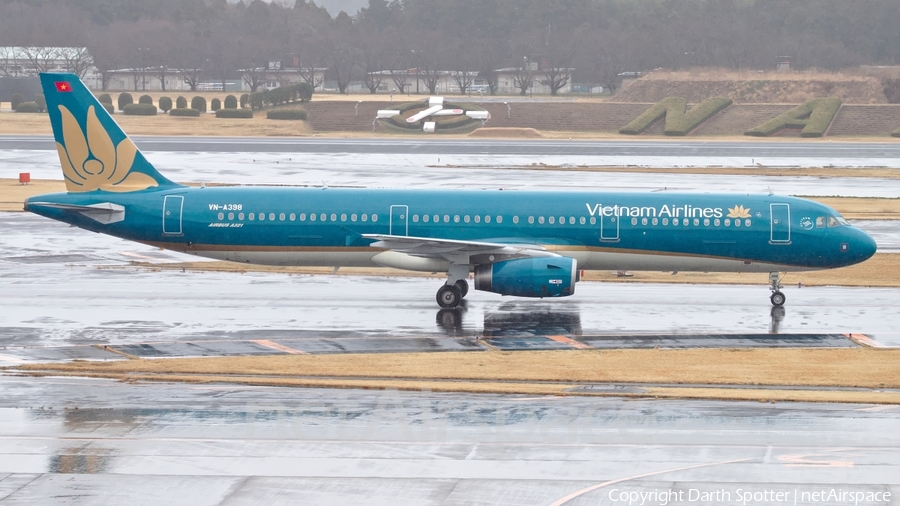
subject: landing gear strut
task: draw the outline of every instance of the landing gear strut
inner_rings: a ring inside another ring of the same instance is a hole
[[[770,282],[770,289],[772,292],[770,299],[773,306],[778,307],[782,307],[786,300],[786,296],[779,290],[784,286],[780,284],[781,278],[778,272],[770,272],[769,280]]]

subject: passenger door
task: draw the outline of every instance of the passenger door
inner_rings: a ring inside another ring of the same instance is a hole
[[[791,240],[790,215],[790,204],[774,203],[770,205],[771,226],[770,243],[775,244],[788,244]]]
[[[163,234],[168,235],[182,235],[182,219],[183,203],[184,197],[179,195],[168,195],[164,197],[163,216]]]
[[[390,235],[404,236],[408,236],[408,206],[404,205],[392,205],[390,208]]]

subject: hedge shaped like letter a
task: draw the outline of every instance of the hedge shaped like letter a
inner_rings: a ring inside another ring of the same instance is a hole
[[[745,135],[765,137],[773,135],[786,128],[801,129],[801,137],[822,137],[832,122],[841,105],[841,100],[836,98],[818,98],[796,107],[782,114],[763,124],[745,132]]]
[[[687,100],[681,97],[669,97],[652,106],[630,123],[618,131],[623,134],[637,135],[647,130],[650,126],[661,118],[665,118],[664,134],[671,136],[684,136],[708,119],[732,104],[732,99],[720,97],[707,99],[686,112]]]

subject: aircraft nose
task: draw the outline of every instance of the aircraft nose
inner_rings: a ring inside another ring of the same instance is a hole
[[[872,257],[877,252],[877,243],[873,238],[861,230],[855,229],[854,239],[850,245],[851,249],[851,253],[855,257],[857,262],[862,262]]]

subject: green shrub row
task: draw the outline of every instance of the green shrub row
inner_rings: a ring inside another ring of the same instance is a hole
[[[170,111],[169,114],[171,116],[197,117],[201,116],[200,115],[200,111],[195,109],[189,108],[175,108]]]
[[[841,105],[841,100],[836,98],[818,98],[796,107],[759,126],[747,131],[745,135],[752,136],[767,137],[775,134],[784,129],[801,129],[801,137],[822,137],[830,125]]]
[[[100,102],[101,106],[103,106],[106,111],[111,115],[115,113],[115,106],[110,102],[111,103],[104,102]]]
[[[246,109],[227,108],[225,109],[220,109],[216,111],[216,118],[253,118],[254,114],[252,110]]]
[[[15,109],[15,112],[20,113],[38,113],[42,112],[41,107],[35,102],[20,102]]]
[[[176,98],[176,103],[175,107],[179,109],[184,109],[188,108],[187,98],[180,96]]]
[[[213,98],[210,102],[210,109],[214,112],[215,112],[221,109],[221,101],[217,98]]]
[[[122,111],[125,115],[153,116],[157,115],[157,108],[154,104],[139,103],[137,104],[130,104],[125,106]]]
[[[233,95],[227,95],[224,101],[224,108],[227,109],[237,109],[238,101],[237,103],[237,98]]]
[[[168,113],[172,109],[173,105],[172,98],[165,96],[159,99],[158,103],[159,107],[163,112]]]
[[[146,104],[153,105],[153,100],[151,96],[145,94],[140,97],[139,98],[138,103],[141,104]]]
[[[22,94],[18,93],[16,93],[12,95],[11,100],[11,107],[13,111],[17,111],[17,106],[22,103],[24,102],[24,98]]]
[[[310,101],[314,90],[308,83],[304,82],[292,85],[283,86],[270,90],[264,90],[252,93],[248,97],[250,105],[252,109],[261,109],[267,106],[276,106],[298,101],[305,102]]]
[[[191,100],[190,108],[200,111],[200,113],[205,113],[207,109],[207,104],[206,99],[200,96],[194,96]]]
[[[120,93],[117,100],[118,109],[124,111],[125,106],[130,105],[134,103],[132,95],[126,92],[124,93]]]
[[[280,120],[307,120],[307,112],[302,109],[286,108],[284,109],[274,109],[267,111],[267,119]]]
[[[684,136],[708,119],[732,104],[732,100],[727,98],[719,97],[705,100],[686,112],[687,100],[681,97],[668,97],[652,106],[630,123],[619,130],[620,134],[637,135],[642,133],[661,118],[665,118],[664,134],[672,136]]]

